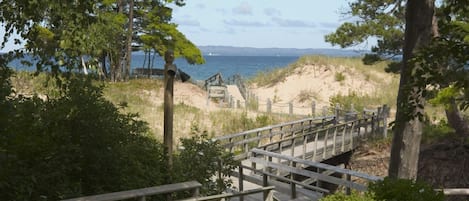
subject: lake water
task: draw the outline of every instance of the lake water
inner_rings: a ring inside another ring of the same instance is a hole
[[[190,75],[194,80],[204,80],[213,75],[220,72],[225,79],[236,74],[238,74],[245,78],[252,77],[261,71],[265,71],[288,66],[288,64],[295,62],[300,56],[213,56],[205,55],[204,57],[206,62],[201,65],[189,65],[184,59],[178,58],[174,62],[178,68]],[[133,53],[131,68],[136,68],[143,67],[144,61],[144,55],[139,53]],[[16,59],[9,64],[10,67],[17,70],[35,70],[35,67],[28,67],[24,65]],[[164,64],[164,60],[160,57],[156,57],[154,65],[154,68],[163,68]],[[342,51],[338,50],[325,55],[330,56],[358,56],[356,55],[344,55]]]
[[[183,59],[176,59],[174,62],[178,68],[187,73],[194,79],[199,80],[203,80],[221,71],[223,77],[227,78],[233,76],[231,75],[239,74],[243,77],[250,77],[261,71],[266,71],[275,68],[284,67],[291,63],[295,62],[299,57],[291,56],[216,56],[205,56],[205,64],[199,65],[190,65]],[[132,67],[139,67],[143,65],[144,55],[134,55],[132,63]],[[163,68],[164,62],[162,58],[158,58],[154,66],[157,68]]]

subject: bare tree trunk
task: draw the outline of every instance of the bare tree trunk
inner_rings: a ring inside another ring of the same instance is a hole
[[[126,61],[125,72],[124,74],[126,82],[128,80],[129,80],[131,64],[132,50],[132,46],[133,28],[133,17],[134,1],[132,0],[130,0],[129,5],[129,21],[128,26],[127,45],[127,52],[126,57],[127,55]]]
[[[388,173],[390,177],[399,178],[416,179],[417,175],[418,160],[422,130],[422,123],[418,115],[423,113],[423,109],[425,100],[421,93],[424,89],[412,85],[413,79],[419,79],[413,77],[412,74],[416,66],[409,61],[413,56],[413,52],[426,45],[432,40],[432,27],[434,8],[434,0],[408,0],[406,9],[405,46],[404,44],[403,65],[401,71],[401,75],[397,100],[397,108],[390,162],[389,171]]]
[[[458,137],[462,138],[463,140],[468,138],[469,136],[469,127],[468,122],[464,119],[462,114],[461,114],[457,104],[454,98],[452,99],[451,99],[449,104],[445,110],[446,115],[448,122],[448,123],[455,131]]]

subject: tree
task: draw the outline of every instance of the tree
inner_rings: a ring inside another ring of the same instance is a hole
[[[453,0],[443,1],[437,10],[440,14],[434,19],[432,31],[433,35],[436,39],[427,47],[419,50],[416,58],[412,59],[414,63],[420,67],[411,75],[419,79],[414,79],[410,85],[423,89],[428,89],[427,85],[432,85],[434,90],[444,92],[440,94],[446,94],[445,98],[438,97],[439,103],[445,104],[445,112],[449,123],[459,136],[466,138],[469,136],[469,126],[467,121],[463,117],[457,105],[464,102],[454,94],[448,94],[447,92],[456,90],[443,90],[447,87],[451,87],[459,83],[455,80],[463,75],[461,70],[457,71],[453,70],[450,64],[457,64],[461,67],[468,61],[460,58],[456,63],[453,56],[449,56],[446,52],[456,52],[452,49],[464,50],[464,48],[457,47],[449,45],[436,47],[436,44],[443,44],[449,36],[454,37],[459,29],[454,27],[448,27],[448,20],[459,18],[459,22],[465,15],[463,11],[466,6],[462,5],[462,1]],[[350,4],[351,10],[348,14],[358,17],[358,21],[354,23],[345,23],[338,28],[337,31],[326,36],[326,41],[346,47],[362,43],[370,37],[376,37],[378,42],[377,45],[371,48],[372,54],[367,55],[363,58],[365,63],[377,62],[395,55],[402,55],[402,50],[404,46],[404,9],[406,1],[398,0],[381,0],[375,1],[363,0],[359,0]],[[389,71],[397,72],[403,67],[403,63],[399,61],[391,63],[388,68]],[[427,97],[431,94],[428,90],[424,90],[421,94]],[[419,100],[411,99],[414,105],[418,105]],[[448,9],[447,4],[453,4],[452,9]],[[445,57],[439,57],[436,55],[448,55]],[[454,55],[465,55],[460,52]],[[439,61],[435,58],[441,58]],[[457,93],[461,93],[460,89]]]
[[[93,59],[89,61],[100,60],[102,64],[102,73],[106,72],[106,61],[109,61],[110,77],[112,81],[119,81],[129,76],[132,46],[143,33],[144,27],[135,27],[139,25],[152,26],[152,31],[158,34],[152,39],[157,41],[157,45],[167,48],[172,44],[174,49],[192,51],[175,51],[177,56],[185,57],[192,64],[199,64],[204,62],[199,50],[178,31],[175,24],[171,22],[172,9],[168,7],[168,3],[174,3],[179,6],[185,5],[183,0],[166,0],[152,1],[148,0],[134,1],[115,0],[75,1],[66,2],[46,1],[37,2],[5,0],[0,2],[0,21],[5,25],[6,31],[2,45],[2,48],[11,37],[13,32],[17,32],[26,43],[25,48],[15,52],[17,57],[21,57],[26,53],[37,59],[36,67],[40,71],[49,67],[54,73],[66,69],[79,69],[84,63],[82,57],[87,56]],[[133,23],[135,19],[133,13],[137,9],[141,22]],[[166,43],[158,43],[165,40],[170,42]],[[173,27],[169,29],[164,27]]]
[[[422,128],[422,122],[425,99],[423,92],[426,90],[420,86],[413,85],[413,79],[418,79],[413,75],[415,70],[420,67],[411,62],[415,52],[429,44],[433,36],[432,32],[434,11],[434,0],[408,0],[406,7],[405,43],[403,51],[403,64],[400,73],[401,75],[397,100],[397,107],[393,139],[388,176],[395,178],[403,178],[416,179],[417,175],[418,161]]]

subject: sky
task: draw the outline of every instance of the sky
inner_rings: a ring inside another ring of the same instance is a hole
[[[217,45],[243,47],[270,48],[337,48],[324,41],[324,35],[332,32],[341,24],[347,20],[347,17],[341,14],[348,9],[348,0],[297,0],[293,1],[275,0],[186,0],[186,5],[182,7],[178,7],[174,6],[173,21],[179,25],[178,28],[188,39],[198,46]],[[0,52],[8,51],[18,47],[11,42],[3,49]],[[0,36],[3,36],[3,29],[0,28]]]
[[[324,35],[332,32],[341,24],[347,20],[341,13],[347,10],[348,4],[346,0],[297,0],[293,1],[275,0],[186,0],[186,6],[175,8],[173,14],[173,21],[179,25],[179,30],[186,35],[186,37],[198,46],[213,45],[220,45],[246,47],[271,48],[271,47],[284,48],[340,48],[334,47],[324,41]]]

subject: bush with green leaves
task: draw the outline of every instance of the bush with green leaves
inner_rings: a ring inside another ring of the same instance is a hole
[[[227,178],[231,173],[239,164],[239,162],[234,160],[234,153],[226,152],[223,147],[219,145],[219,142],[209,139],[206,131],[201,132],[197,126],[193,126],[192,131],[194,135],[190,138],[180,139],[181,143],[180,151],[176,155],[174,162],[174,177],[176,181],[180,181],[195,180],[201,183],[202,187],[200,191],[202,195],[209,195],[218,194],[224,191],[226,188],[231,187],[231,180]]]
[[[2,118],[0,118],[0,165],[0,197],[5,200],[54,200],[152,186],[163,184],[166,171],[164,166],[166,159],[161,144],[149,136],[147,124],[137,120],[134,114],[120,114],[115,106],[102,97],[101,88],[91,84],[91,79],[73,78],[68,81],[61,96],[55,99],[44,100],[35,96],[30,98],[2,93]],[[3,86],[6,80],[2,76]]]
[[[418,181],[414,181],[406,179],[400,179],[384,178],[384,180],[373,183],[369,185],[369,191],[372,192],[374,200],[379,201],[443,201],[445,198],[443,193],[435,191],[431,186],[424,182]]]
[[[369,195],[365,194],[352,193],[351,195],[346,195],[343,193],[336,193],[323,198],[319,201],[374,201]]]
[[[341,193],[334,194],[321,199],[321,201],[443,201],[445,198],[443,193],[441,192],[434,191],[432,187],[424,182],[408,180],[409,179],[393,179],[387,177],[380,181],[375,182],[370,184],[367,192],[363,194],[358,194],[354,193],[351,195],[345,195]]]

